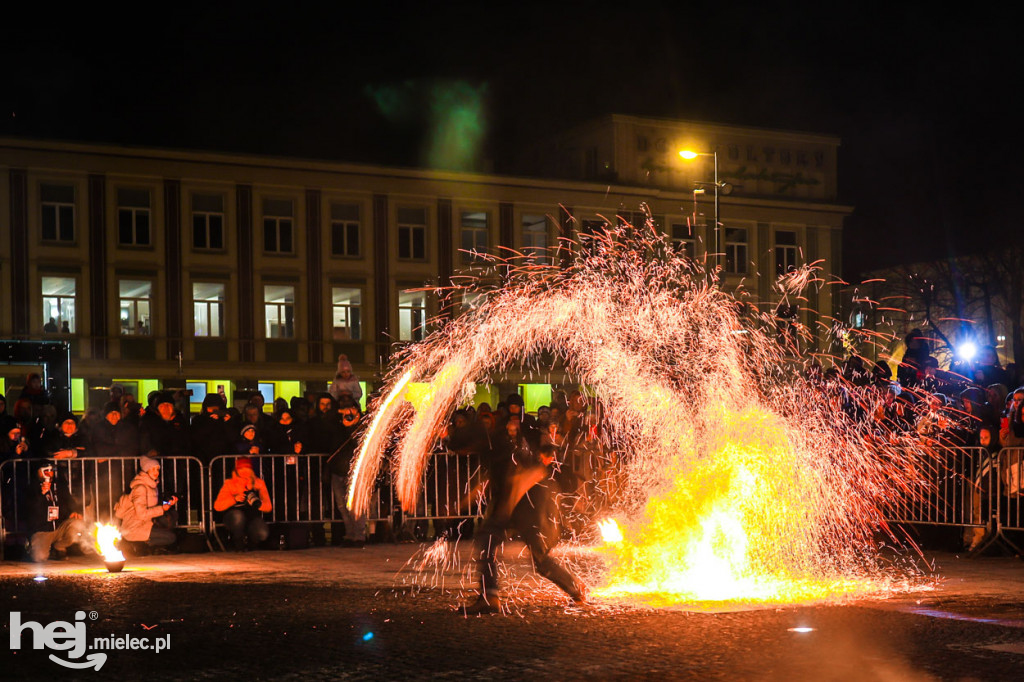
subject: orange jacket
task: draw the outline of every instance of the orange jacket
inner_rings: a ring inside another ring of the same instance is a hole
[[[249,490],[255,490],[259,495],[261,502],[259,510],[263,512],[269,512],[273,509],[268,490],[264,481],[258,477],[254,477],[251,485],[247,478],[241,476],[235,471],[230,478],[225,481],[217,496],[213,506],[215,511],[224,511],[237,504],[236,496],[243,495]]]

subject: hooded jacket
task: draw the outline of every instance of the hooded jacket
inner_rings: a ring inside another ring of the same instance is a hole
[[[139,542],[144,542],[149,540],[153,524],[152,519],[163,515],[164,511],[158,494],[157,481],[150,477],[147,472],[140,472],[130,483],[132,506],[123,517],[120,530],[123,538],[128,541]]]

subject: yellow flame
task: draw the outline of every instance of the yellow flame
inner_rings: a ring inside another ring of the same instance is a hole
[[[607,543],[618,543],[623,541],[623,535],[620,527],[617,521],[613,518],[609,518],[598,522],[598,526],[600,530],[603,541]]]
[[[121,561],[125,560],[123,553],[116,547],[115,542],[121,540],[122,537],[116,525],[96,523],[93,534],[95,538],[95,545],[98,553],[108,562]]]
[[[635,598],[655,606],[704,602],[791,602],[810,601],[878,591],[883,587],[874,581],[830,575],[810,559],[820,555],[815,530],[823,512],[812,502],[818,497],[809,493],[817,483],[800,461],[801,455],[789,442],[781,425],[756,410],[727,410],[716,449],[677,474],[670,488],[649,500],[643,518],[625,532],[611,519],[598,524],[612,565],[607,582],[597,593],[608,598]]]

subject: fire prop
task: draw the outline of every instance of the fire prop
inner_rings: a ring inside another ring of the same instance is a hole
[[[614,537],[600,549],[609,566],[597,595],[656,604],[735,601],[784,603],[877,592],[893,583],[878,567],[873,532],[886,528],[881,511],[888,499],[913,492],[921,446],[889,440],[884,447],[860,434],[802,376],[798,347],[811,339],[805,328],[782,336],[773,318],[739,296],[723,292],[716,277],[682,254],[649,223],[646,227],[614,229],[560,247],[545,262],[534,258],[487,258],[499,285],[488,288],[481,277],[471,288],[484,299],[478,308],[442,326],[398,361],[354,466],[349,498],[356,508],[364,508],[386,450],[393,447],[399,497],[407,507],[413,505],[438,434],[456,408],[471,398],[475,382],[526,365],[541,374],[540,357],[559,357],[570,376],[593,389],[602,403],[606,447],[618,453],[613,514],[622,524],[605,524],[601,531]],[[813,268],[806,267],[779,280],[775,292],[784,303],[799,303],[806,287],[824,285]],[[413,416],[400,396],[410,380],[429,384]]]
[[[96,550],[103,558],[107,571],[113,573],[120,572],[125,564],[125,558],[122,552],[117,548],[115,542],[121,540],[121,534],[115,525],[96,523],[94,531]]]

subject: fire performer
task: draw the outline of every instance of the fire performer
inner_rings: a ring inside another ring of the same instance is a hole
[[[491,497],[485,519],[474,539],[476,559],[480,576],[480,595],[475,602],[464,609],[467,616],[501,611],[499,581],[495,553],[509,529],[517,531],[529,549],[536,571],[557,585],[576,603],[586,602],[586,586],[550,554],[560,537],[557,521],[558,507],[556,502],[557,486],[551,475],[556,449],[550,445],[542,446],[538,456],[533,455],[519,429],[518,420],[509,420],[505,436],[500,438],[487,465],[491,490]]]

